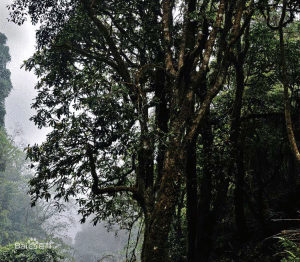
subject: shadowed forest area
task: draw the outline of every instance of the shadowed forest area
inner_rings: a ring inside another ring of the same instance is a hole
[[[13,145],[5,132],[2,119],[0,191],[0,260],[14,261],[16,254],[27,256],[27,261],[38,255],[46,261],[77,261],[78,257],[67,248],[76,247],[83,261],[93,258],[99,261],[184,262],[234,261],[238,262],[289,261],[300,261],[300,155],[298,147],[300,140],[300,22],[299,18],[300,4],[298,0],[142,0],[107,0],[15,0],[8,8],[10,12],[10,21],[21,26],[26,19],[38,27],[36,34],[36,52],[21,65],[39,78],[35,88],[39,91],[32,105],[36,113],[31,119],[39,128],[52,127],[44,143],[24,146],[27,159],[30,170],[22,171],[11,152],[24,153]],[[31,227],[36,221],[35,215],[44,214],[47,204],[58,218],[65,205],[77,213],[84,230],[77,233],[75,244],[63,238],[57,248],[17,250],[12,244],[27,237],[48,238],[37,232],[43,227]],[[11,88],[8,71],[5,66],[9,59],[4,35],[0,35],[0,117],[5,114],[3,103]],[[10,202],[4,202],[6,197],[17,188],[26,188],[30,195],[21,198],[24,204],[18,209],[19,201],[15,192]],[[104,225],[113,230],[120,229],[118,241],[114,242],[103,227],[95,233],[90,223]],[[24,222],[15,222],[19,211],[30,203],[34,207],[28,211],[25,229]],[[12,227],[19,224],[23,226],[21,231]],[[102,258],[93,252],[101,250]],[[82,245],[88,245],[88,249],[80,250]],[[19,236],[12,236],[15,230]]]

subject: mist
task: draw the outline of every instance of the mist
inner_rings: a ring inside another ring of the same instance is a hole
[[[5,101],[5,127],[8,137],[7,143],[17,152],[13,159],[9,154],[6,158],[8,169],[0,174],[0,210],[4,208],[4,195],[12,189],[10,184],[12,183],[23,189],[9,195],[9,202],[12,206],[6,219],[15,226],[15,235],[8,231],[9,237],[0,237],[1,245],[13,244],[17,241],[33,240],[41,242],[49,238],[53,241],[57,241],[59,247],[70,255],[69,259],[76,257],[76,261],[95,261],[106,256],[106,261],[113,261],[124,256],[123,250],[128,238],[125,231],[120,231],[117,237],[114,230],[108,233],[104,222],[94,226],[88,221],[82,226],[79,222],[81,216],[77,214],[78,208],[74,199],[69,202],[61,202],[61,208],[57,208],[56,201],[42,202],[36,207],[30,208],[30,198],[28,194],[28,179],[34,176],[34,171],[28,168],[31,164],[25,157],[24,149],[27,145],[40,144],[46,139],[46,135],[50,132],[50,128],[38,129],[30,119],[36,112],[30,107],[38,93],[34,88],[38,80],[34,73],[26,71],[21,67],[24,61],[34,54],[35,48],[35,28],[28,20],[21,27],[9,21],[9,13],[6,6],[14,1],[0,0],[0,30],[7,38],[6,44],[9,48],[11,60],[5,67],[11,71],[11,81],[13,88]],[[6,229],[2,224],[4,217],[0,211],[0,219],[1,230]],[[26,230],[20,233],[17,228],[23,226]],[[13,166],[19,166],[16,171]]]

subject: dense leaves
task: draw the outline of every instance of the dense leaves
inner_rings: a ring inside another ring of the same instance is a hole
[[[48,248],[46,249],[18,249],[14,247],[16,246],[12,244],[4,247],[0,247],[0,257],[1,261],[18,262],[39,262],[37,261],[53,262],[66,261],[63,256],[56,251],[56,250]],[[21,245],[21,244],[25,245],[26,243],[22,242],[18,243]]]

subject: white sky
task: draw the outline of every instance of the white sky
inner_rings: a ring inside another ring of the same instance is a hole
[[[25,144],[31,144],[44,142],[46,133],[50,131],[45,129],[40,130],[35,126],[33,122],[29,121],[29,118],[35,114],[35,111],[31,109],[32,102],[37,93],[34,89],[37,79],[33,73],[34,72],[26,72],[24,68],[20,69],[21,64],[33,54],[35,49],[35,27],[32,26],[29,21],[25,22],[22,26],[18,26],[11,22],[8,22],[9,13],[6,7],[7,4],[11,4],[14,0],[0,0],[0,32],[5,34],[8,39],[7,44],[10,50],[11,60],[7,67],[11,72],[11,78],[13,89],[6,101],[6,114],[5,123],[8,133],[12,135],[17,131],[21,131],[21,134],[16,139],[16,140]]]

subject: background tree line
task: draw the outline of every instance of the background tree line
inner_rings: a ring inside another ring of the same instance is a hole
[[[36,238],[41,240],[49,238],[51,228],[45,228],[45,222],[50,218],[57,213],[56,209],[50,204],[45,204],[39,203],[38,208],[32,209],[30,205],[30,198],[27,193],[28,191],[28,181],[33,174],[28,166],[30,161],[25,160],[26,156],[20,146],[16,145],[12,137],[7,134],[5,127],[5,100],[8,96],[12,88],[10,77],[11,74],[9,69],[7,69],[7,64],[11,59],[8,46],[6,44],[7,39],[5,35],[0,32],[0,261],[36,261],[36,259],[53,259],[58,262],[59,256],[55,251],[47,250],[39,254],[36,250],[29,251],[19,250],[15,251],[14,242],[22,242],[30,238]]]

